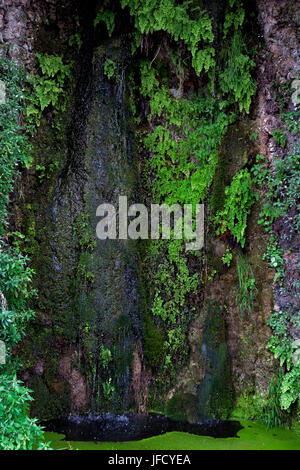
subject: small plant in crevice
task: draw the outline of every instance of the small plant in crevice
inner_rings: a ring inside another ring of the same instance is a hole
[[[283,378],[282,370],[277,377],[273,376],[270,383],[267,403],[264,406],[261,413],[258,418],[261,421],[265,424],[267,429],[270,429],[274,427],[282,426],[286,421],[286,413],[282,410],[280,401],[281,397],[281,385]]]
[[[111,351],[102,344],[101,347],[100,352],[100,356],[102,367],[105,369],[112,360],[112,355]]]
[[[104,398],[108,400],[111,396],[115,390],[115,388],[113,384],[112,385],[112,380],[110,377],[107,381],[103,382],[102,383],[103,392]]]
[[[88,252],[92,252],[95,248],[97,244],[95,236],[92,228],[90,223],[88,214],[81,212],[79,216],[75,220],[73,228],[73,233],[76,237],[81,250],[84,250]]]
[[[116,69],[116,63],[112,60],[108,58],[107,58],[104,63],[104,75],[107,76],[108,79],[110,79],[115,75]]]
[[[60,163],[58,161],[54,161],[49,164],[47,168],[45,165],[36,164],[36,166],[35,167],[37,176],[40,182],[44,181],[46,179],[50,179],[52,174],[54,170],[59,168]]]
[[[208,275],[207,278],[208,281],[212,281],[214,278],[217,272],[214,268]]]
[[[237,269],[239,284],[239,288],[236,300],[240,310],[241,317],[242,319],[245,313],[252,313],[252,306],[256,296],[257,290],[255,284],[255,280],[253,271],[251,266],[249,262],[243,255],[239,255],[237,262]]]
[[[223,264],[224,264],[228,267],[230,266],[233,255],[228,246],[226,249],[226,250],[221,259],[222,259]]]
[[[106,0],[104,0],[103,5],[98,11],[94,20],[94,28],[102,22],[104,23],[107,29],[108,35],[111,37],[115,27],[115,13],[108,8],[107,9],[109,2]]]
[[[70,36],[69,41],[68,43],[70,47],[75,47],[77,50],[78,51],[81,49],[82,45],[82,41],[81,37],[79,33],[75,33]]]
[[[249,137],[250,140],[255,141],[258,137],[259,133],[260,132],[256,131],[252,133]]]
[[[287,130],[294,136],[296,136],[300,131],[300,109],[293,111],[281,112],[280,117]]]
[[[272,132],[272,136],[273,136],[276,143],[278,145],[283,148],[286,146],[286,137],[284,133],[284,132],[279,129],[277,129]]]

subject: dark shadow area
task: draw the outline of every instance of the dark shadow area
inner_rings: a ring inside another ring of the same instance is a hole
[[[140,415],[132,413],[119,415],[109,414],[105,414],[82,416],[71,415],[67,418],[56,419],[42,423],[47,431],[60,433],[65,435],[65,440],[72,441],[125,442],[126,441],[139,440],[173,431],[185,432],[198,435],[219,438],[239,437],[236,434],[243,428],[238,421],[211,421],[199,422],[192,424],[185,422],[171,420],[166,416],[158,414],[148,414]]]

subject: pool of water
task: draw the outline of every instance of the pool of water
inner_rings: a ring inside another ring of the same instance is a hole
[[[42,423],[47,431],[60,433],[65,435],[65,440],[70,441],[122,442],[127,441],[135,441],[175,431],[185,432],[202,436],[208,436],[216,438],[238,437],[237,434],[243,427],[239,421],[211,421],[199,422],[192,424],[185,422],[175,421],[163,415],[154,413],[146,414],[140,414],[129,413],[121,415],[108,414],[90,415],[84,416],[74,415],[64,418],[55,419]]]

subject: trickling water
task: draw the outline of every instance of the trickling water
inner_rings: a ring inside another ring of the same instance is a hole
[[[130,403],[130,367],[132,360],[132,352],[137,338],[140,334],[141,322],[139,307],[138,278],[137,272],[138,262],[137,246],[134,242],[108,240],[104,241],[98,240],[95,249],[89,254],[85,267],[92,277],[93,283],[87,291],[79,287],[81,294],[81,302],[80,321],[81,325],[87,323],[93,332],[92,337],[87,339],[93,344],[86,347],[87,337],[83,336],[82,347],[86,354],[92,354],[96,367],[92,367],[94,377],[93,386],[92,409],[98,411],[103,409],[103,398],[110,402],[110,409],[127,410]],[[97,222],[95,216],[97,205],[107,202],[117,205],[119,195],[126,195],[129,201],[136,197],[137,176],[132,146],[132,137],[128,124],[129,115],[126,104],[125,63],[127,51],[120,40],[116,40],[105,47],[95,50],[93,61],[92,102],[87,129],[88,139],[84,159],[87,176],[83,192],[83,210],[87,214],[94,230]],[[104,63],[109,58],[116,63],[115,77],[109,80],[104,73]],[[105,365],[100,355],[102,346],[111,352],[111,363]],[[103,381],[115,388],[109,389],[104,397]]]
[[[89,409],[96,411],[110,410],[125,411],[134,405],[130,388],[132,356],[137,340],[141,335],[142,322],[140,308],[138,272],[138,255],[137,242],[122,240],[97,240],[96,235],[96,208],[103,203],[111,203],[117,207],[119,195],[127,195],[129,204],[138,201],[138,178],[133,149],[133,137],[129,125],[129,114],[126,102],[126,62],[128,52],[124,39],[113,40],[94,50],[92,61],[86,70],[85,87],[81,86],[82,97],[76,96],[80,109],[76,111],[73,129],[70,134],[69,153],[65,168],[60,174],[54,190],[50,213],[51,227],[49,252],[51,261],[47,266],[47,281],[42,288],[41,299],[47,298],[48,309],[52,310],[55,330],[78,351],[77,363],[70,366],[80,368],[88,383]],[[107,59],[114,61],[116,68],[114,76],[109,79],[104,72],[104,64]]]

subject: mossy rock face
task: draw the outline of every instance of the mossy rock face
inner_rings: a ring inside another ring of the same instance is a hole
[[[35,392],[36,404],[34,411],[43,417],[57,416],[66,408],[65,391],[70,385],[68,375],[60,378],[51,368],[49,357],[62,358],[69,344],[80,358],[76,367],[85,377],[92,411],[126,411],[135,406],[131,385],[133,353],[137,340],[143,336],[144,315],[140,298],[139,261],[138,240],[97,240],[96,227],[99,220],[96,216],[96,209],[102,203],[114,204],[117,209],[119,195],[127,195],[129,205],[139,200],[138,173],[135,158],[133,133],[129,125],[130,118],[126,100],[126,61],[129,54],[125,37],[110,40],[94,50],[81,65],[74,102],[74,120],[67,131],[63,128],[60,140],[63,144],[59,152],[59,143],[45,122],[36,142],[37,162],[46,167],[51,160],[53,149],[57,149],[58,167],[42,181],[33,178],[33,190],[42,194],[34,204],[35,220],[28,219],[27,226],[34,230],[32,245],[38,240],[39,250],[38,256],[33,256],[33,265],[37,273],[37,283],[39,290],[37,310],[49,317],[50,326],[43,336],[44,350],[39,346],[38,357],[48,356],[43,374],[35,381],[29,380]],[[115,75],[108,77],[105,73],[105,63],[108,59],[115,63]],[[28,342],[34,343],[34,327],[27,337]],[[103,349],[110,355],[107,364],[101,355]],[[61,382],[63,386],[52,387],[51,383]],[[74,411],[74,406],[71,402],[68,408]],[[26,363],[31,366],[29,354]],[[39,394],[44,394],[48,399],[43,399]],[[28,367],[28,373],[32,374],[32,368]]]
[[[176,388],[169,392],[170,397],[166,404],[165,412],[174,419],[186,420],[192,424],[200,420],[215,419],[227,419],[230,415],[233,406],[234,398],[230,366],[230,360],[226,342],[226,332],[222,309],[217,302],[209,300],[205,302],[197,320],[194,324],[189,336],[190,354],[189,364],[179,373]]]
[[[143,336],[144,344],[144,353],[146,364],[154,369],[158,368],[160,366],[163,359],[164,345],[164,340],[163,336],[161,332],[155,325],[152,319],[148,313],[146,313],[144,323],[144,338]]]
[[[225,326],[222,311],[218,305],[214,303],[207,303],[207,313],[203,333],[203,337],[201,349],[203,359],[206,365],[204,379],[199,386],[197,394],[198,398],[198,409],[199,417],[203,419],[209,418],[218,419],[225,419],[229,417],[233,404],[233,392],[231,380],[229,356],[227,349],[225,333]]]
[[[133,351],[137,338],[142,337],[142,321],[138,267],[138,242],[130,240],[97,240],[91,248],[81,244],[81,251],[90,251],[92,255],[87,259],[85,269],[92,277],[93,283],[87,288],[79,284],[76,296],[76,307],[82,327],[86,322],[90,329],[89,335],[83,331],[81,338],[85,355],[92,357],[91,366],[87,368],[90,385],[94,384],[93,410],[124,411],[133,405],[130,391]],[[89,227],[94,227],[94,238],[96,225],[100,221],[96,217],[96,209],[102,203],[110,203],[118,207],[118,196],[127,195],[129,205],[138,200],[137,180],[138,180],[133,149],[133,136],[128,125],[128,111],[125,105],[125,61],[128,54],[122,39],[115,39],[95,50],[93,60],[93,81],[91,93],[91,105],[87,125],[87,143],[81,163],[87,176],[81,189],[82,197],[82,213],[87,218]],[[112,360],[106,367],[99,358],[99,350],[102,346],[111,351]],[[116,68],[114,77],[106,77],[104,66],[108,59],[113,61]],[[103,384],[110,380],[112,385],[111,393],[103,397]],[[83,308],[80,299],[84,299]]]
[[[248,164],[248,161],[256,154],[253,144],[249,139],[250,130],[253,125],[253,121],[246,119],[230,126],[223,140],[218,156],[218,161],[215,172],[210,201],[211,208],[214,214],[223,209],[223,207],[225,196],[225,187],[231,183],[233,176],[237,174],[240,170]]]
[[[178,393],[168,401],[166,405],[166,415],[171,418],[178,421],[186,421],[193,422],[192,417],[194,413],[196,406],[196,398],[194,395],[186,393]]]
[[[30,386],[34,391],[34,400],[32,409],[32,413],[38,416],[42,419],[50,419],[54,416],[67,416],[70,411],[70,393],[68,384],[65,382],[54,383],[48,386],[42,378],[38,376],[34,376],[30,382]]]
[[[259,419],[262,414],[263,407],[266,403],[266,397],[262,397],[255,393],[254,387],[243,390],[243,392],[236,400],[234,408],[232,411],[231,415],[233,418],[244,419]]]

